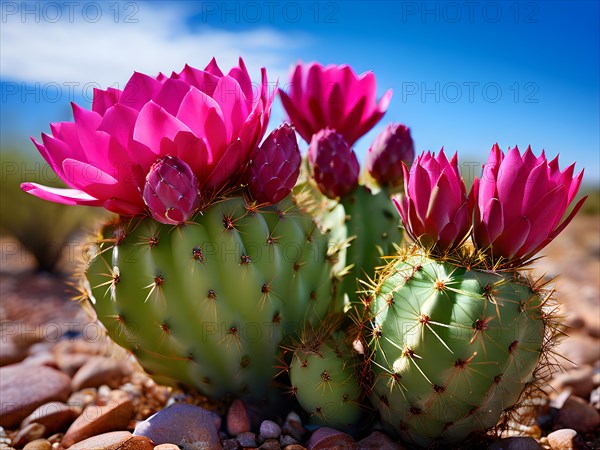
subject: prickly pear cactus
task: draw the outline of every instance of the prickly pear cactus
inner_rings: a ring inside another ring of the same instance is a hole
[[[311,420],[314,424],[341,427],[349,427],[357,421],[361,414],[361,391],[356,371],[357,367],[352,353],[345,340],[344,333],[340,331],[326,337],[318,337],[324,333],[305,333],[301,341],[293,349],[293,358],[289,368],[291,391],[297,398],[302,408],[311,415]]]
[[[357,292],[364,290],[364,286],[358,282],[373,276],[376,268],[385,264],[382,256],[396,254],[395,245],[400,245],[402,238],[402,231],[398,215],[387,191],[383,189],[374,194],[367,186],[359,186],[354,192],[342,199],[345,215],[344,219],[347,236],[352,239],[349,246],[346,250],[346,264],[352,266],[351,270],[343,279],[341,285],[341,292],[347,295],[350,303],[359,303]]]
[[[281,339],[298,332],[306,321],[315,322],[324,317],[330,307],[331,287],[327,240],[310,218],[289,200],[276,205],[255,210],[240,197],[233,197],[214,204],[183,226],[175,227],[161,224],[148,218],[118,221],[105,227],[94,245],[87,273],[90,289],[89,295],[98,316],[113,340],[133,353],[144,368],[161,383],[190,385],[210,397],[217,398],[227,393],[255,399],[263,398],[276,371],[276,357]]]
[[[371,398],[383,421],[409,442],[426,447],[435,441],[446,444],[459,442],[475,431],[483,431],[495,426],[503,412],[517,403],[523,391],[535,381],[535,370],[547,344],[552,328],[544,310],[545,295],[516,272],[490,272],[467,268],[457,264],[432,260],[415,247],[389,264],[380,275],[369,300],[369,317],[365,338],[372,352],[372,367],[375,377]]]

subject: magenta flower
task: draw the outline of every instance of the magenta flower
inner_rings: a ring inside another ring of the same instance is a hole
[[[200,198],[198,192],[198,181],[191,169],[186,163],[176,157],[166,156],[153,164],[147,176],[143,191],[143,198],[153,218],[161,223],[175,225],[184,223],[195,213],[199,206]]]
[[[389,124],[376,138],[369,149],[366,156],[366,167],[370,175],[381,185],[388,185],[395,186],[402,183],[403,175],[403,163],[410,165],[414,159],[415,155],[414,145],[409,128],[402,124]]]
[[[342,197],[352,192],[358,186],[360,167],[356,155],[341,135],[333,130],[326,128],[313,135],[308,151],[308,161],[311,168],[313,177],[320,191],[326,196],[332,199]]]
[[[456,152],[449,162],[442,148],[437,156],[428,152],[417,157],[410,171],[403,164],[405,196],[400,200],[393,198],[395,205],[399,212],[405,227],[410,236],[416,241],[427,247],[435,247],[438,251],[443,252],[450,250],[460,244],[467,236],[471,227],[472,203],[467,196],[464,182],[460,176]]]
[[[391,89],[386,92],[379,102],[376,101],[376,77],[371,71],[357,76],[349,65],[330,65],[325,67],[314,62],[310,64],[297,64],[291,76],[289,95],[280,89],[279,91],[283,105],[296,129],[305,141],[310,142],[313,134],[327,127],[334,129],[343,136],[350,147],[380,120],[388,108],[392,93]]]
[[[176,157],[187,164],[197,178],[201,192],[207,196],[233,186],[240,180],[252,154],[266,131],[273,97],[268,91],[266,72],[262,69],[262,82],[258,93],[254,93],[250,78],[243,60],[225,76],[213,59],[203,71],[186,65],[180,73],[174,73],[169,77],[159,74],[156,78],[135,72],[122,91],[117,89],[95,90],[91,112],[73,104],[74,122],[65,122],[51,125],[52,136],[43,134],[41,143],[33,141],[50,166],[67,185],[69,189],[56,189],[32,183],[22,183],[22,189],[45,200],[71,205],[101,206],[118,214],[131,215],[145,213],[145,208],[142,193],[145,178],[152,165],[166,156]]]
[[[269,204],[277,203],[290,194],[299,176],[301,161],[301,157],[297,142],[296,135],[292,127],[287,124],[284,124],[269,134],[252,160],[248,173],[248,188],[251,195],[257,202]]]
[[[579,189],[583,175],[583,169],[577,176],[573,177],[575,163],[571,165],[561,172],[558,165],[558,157],[548,162],[543,151],[539,157],[534,156],[529,146],[522,156],[517,148],[510,149],[505,156],[496,143],[492,148],[481,179],[476,178],[472,190],[475,202],[475,210],[473,238],[476,247],[486,252],[494,258],[502,258],[511,262],[527,261],[548,244],[568,225],[583,204],[585,198],[580,200],[566,219],[561,222],[565,212],[574,199]]]

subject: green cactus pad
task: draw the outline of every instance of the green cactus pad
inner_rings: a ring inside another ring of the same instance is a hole
[[[398,213],[395,209],[389,195],[384,188],[375,193],[365,186],[359,186],[353,193],[342,199],[345,215],[344,221],[347,237],[351,238],[350,245],[346,251],[346,265],[352,265],[352,269],[343,279],[341,285],[341,292],[347,295],[350,304],[359,304],[359,297],[356,293],[364,290],[364,286],[360,285],[358,280],[374,277],[376,267],[386,264],[382,257],[396,254],[394,245],[400,245],[403,236]]]
[[[534,373],[548,339],[549,329],[543,306],[542,294],[533,289],[527,280],[516,273],[498,273],[475,270],[444,262],[434,261],[416,250],[394,260],[381,274],[370,298],[369,317],[365,338],[372,352],[372,366],[375,377],[371,398],[383,421],[404,439],[417,445],[428,446],[434,442],[449,444],[461,441],[473,432],[486,430],[497,424],[500,417],[518,401],[522,393],[535,379]]]
[[[163,225],[149,218],[124,220],[105,226],[95,245],[87,273],[90,289],[89,295],[99,319],[115,342],[133,353],[148,373],[161,383],[191,387],[212,398],[218,398],[227,393],[252,399],[260,399],[265,396],[276,373],[276,358],[281,340],[298,333],[305,323],[321,320],[329,310],[332,290],[327,237],[321,233],[311,219],[290,201],[255,211],[240,196],[214,203],[184,226]]]
[[[303,409],[311,415],[311,422],[317,425],[344,427],[349,427],[357,421],[361,414],[361,390],[356,376],[354,359],[350,349],[344,341],[343,332],[338,332],[324,341],[314,340],[310,343],[304,342],[294,349],[294,356],[289,368],[290,378],[292,386],[291,391],[297,398]]]

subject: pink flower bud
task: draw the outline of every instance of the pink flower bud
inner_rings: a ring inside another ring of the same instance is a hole
[[[143,191],[143,198],[145,203],[154,219],[165,224],[177,225],[186,222],[196,211],[199,205],[198,182],[196,177],[189,166],[177,157],[167,156],[157,160],[151,167],[147,175]]]
[[[258,150],[251,163],[247,177],[248,181],[248,188],[252,196],[257,202],[271,204],[279,202],[289,194],[297,181],[300,170],[301,158],[294,130],[290,125],[284,124],[277,129],[270,133]]]
[[[401,124],[389,124],[376,138],[369,149],[366,158],[366,167],[371,176],[381,185],[390,185],[395,186],[401,184],[403,175],[402,163],[410,165],[414,159],[415,155],[414,145],[409,128]]]
[[[360,167],[356,155],[346,142],[342,135],[333,130],[326,128],[313,135],[308,152],[308,160],[312,170],[313,176],[321,192],[328,197],[333,199],[344,196],[352,192],[358,184],[358,180]]]

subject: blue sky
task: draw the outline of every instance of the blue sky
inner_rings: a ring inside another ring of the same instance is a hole
[[[395,92],[387,114],[377,127],[355,145],[360,158],[365,154],[370,142],[387,122],[402,122],[411,127],[417,149],[458,151],[463,163],[485,160],[492,144],[498,142],[502,148],[531,145],[536,154],[544,148],[549,156],[561,154],[561,166],[577,160],[577,168],[586,168],[586,181],[597,186],[600,181],[600,17],[598,1],[505,1],[451,2],[391,1],[276,1],[130,2],[2,2],[0,45],[1,110],[0,133],[2,148],[15,147],[33,155],[36,151],[27,138],[48,130],[48,123],[70,119],[69,101],[88,104],[92,87],[122,86],[134,70],[150,73],[178,71],[186,62],[202,68],[214,54],[222,66],[234,64],[238,55],[243,56],[256,79],[260,66],[266,66],[271,78],[286,84],[288,68],[298,60],[351,64],[357,72],[373,70],[377,76],[379,96],[391,87]],[[284,112],[277,101],[272,118],[272,128],[285,118]]]

